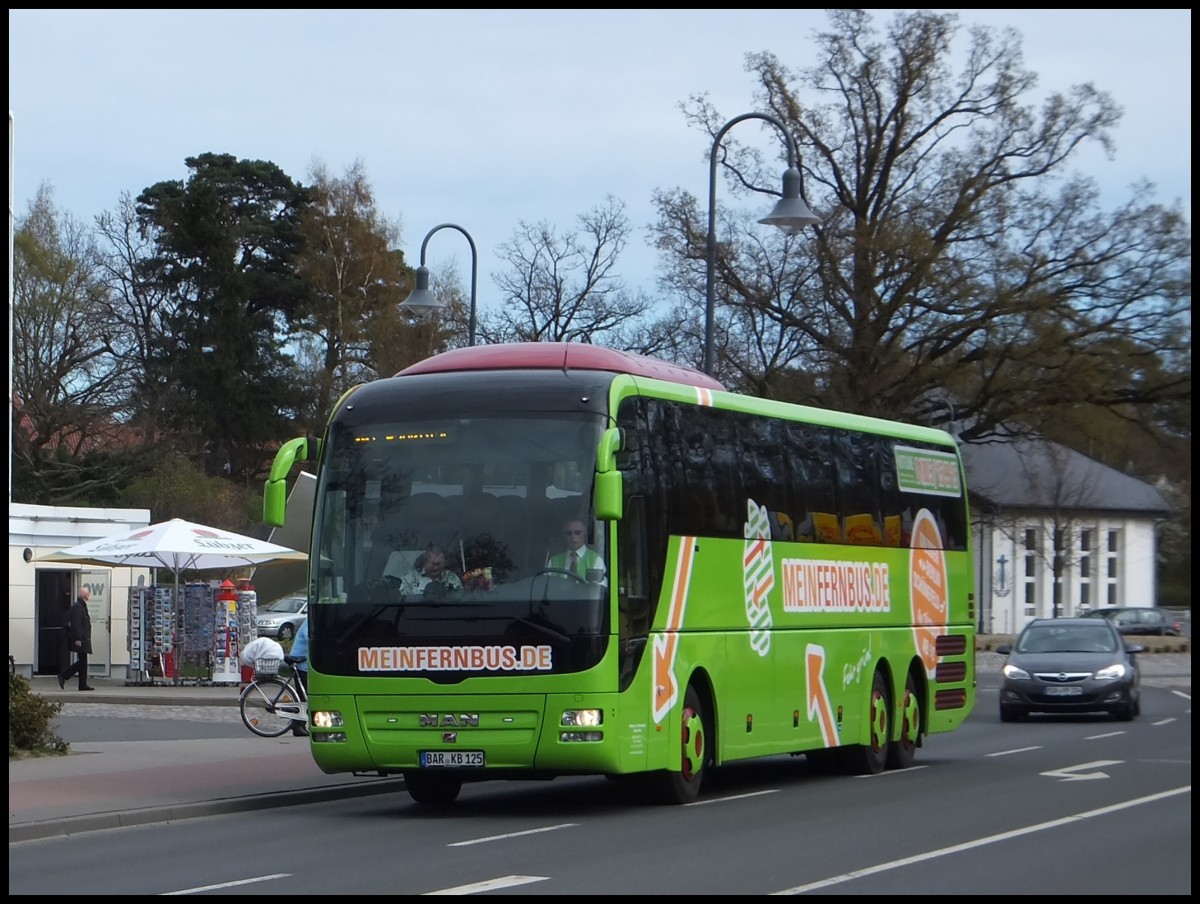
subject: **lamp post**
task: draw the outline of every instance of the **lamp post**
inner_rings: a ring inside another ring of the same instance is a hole
[[[794,234],[804,227],[818,223],[819,219],[800,197],[801,176],[798,167],[798,156],[792,136],[778,119],[768,114],[754,112],[740,115],[728,121],[715,136],[710,156],[710,166],[706,274],[706,293],[704,359],[704,372],[712,376],[714,370],[713,340],[715,298],[716,224],[715,207],[717,155],[721,140],[731,127],[747,119],[760,119],[774,124],[782,133],[786,142],[788,166],[782,177],[782,196],[770,214],[757,222],[776,226],[787,234]]]
[[[420,264],[416,272],[416,287],[401,305],[419,316],[425,316],[440,308],[441,304],[429,287],[429,271],[426,265],[427,246],[432,236],[441,229],[448,228],[455,229],[466,238],[471,248],[472,261],[469,320],[468,327],[468,346],[474,346],[475,342],[477,302],[476,290],[477,284],[477,266],[478,260],[476,246],[470,234],[462,227],[452,223],[442,223],[430,230],[425,236],[420,249]]]

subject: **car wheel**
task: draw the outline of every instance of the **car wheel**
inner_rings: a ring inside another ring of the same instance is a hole
[[[1022,712],[1014,707],[1001,704],[999,709],[1000,721],[1008,723],[1020,721],[1022,717]]]
[[[1137,707],[1135,703],[1131,701],[1118,707],[1112,711],[1112,715],[1119,721],[1132,721],[1135,717],[1137,713]]]
[[[278,630],[278,639],[281,641],[286,641],[293,638],[295,631],[293,627],[290,623],[283,623]]]

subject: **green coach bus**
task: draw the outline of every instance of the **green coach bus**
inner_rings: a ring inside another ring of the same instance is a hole
[[[288,480],[297,462],[311,461],[316,478],[309,568],[310,730],[312,756],[325,773],[403,774],[411,798],[422,804],[452,803],[465,782],[578,775],[630,776],[649,798],[678,804],[694,801],[709,770],[743,759],[791,753],[861,775],[910,766],[925,736],[958,728],[973,707],[975,610],[966,489],[956,441],[941,430],[731,394],[704,373],[655,359],[584,344],[530,343],[461,348],[433,356],[390,377],[356,387],[340,398],[322,438],[297,438],[281,447],[264,491],[264,521],[284,524]],[[586,533],[590,568],[564,568],[565,528]],[[447,568],[434,581],[422,567],[431,549]]]

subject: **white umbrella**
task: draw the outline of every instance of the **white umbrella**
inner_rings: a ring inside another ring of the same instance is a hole
[[[308,560],[307,553],[266,541],[179,519],[171,520],[88,542],[37,557],[35,561],[48,563],[165,568],[173,573],[175,581],[174,607],[180,612],[179,575],[185,571],[226,570]]]
[[[177,578],[180,572],[194,570],[232,569],[292,561],[307,561],[307,553],[231,532],[178,519],[171,520],[88,542],[38,557],[35,561],[108,566],[113,565],[170,569]]]

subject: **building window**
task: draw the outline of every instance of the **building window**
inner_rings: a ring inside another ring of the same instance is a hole
[[[1037,617],[1039,601],[1038,587],[1040,546],[1040,535],[1037,528],[1027,528],[1024,532],[1024,572],[1025,578],[1023,582],[1022,595],[1024,606],[1024,612],[1027,617]]]
[[[1107,531],[1105,535],[1104,572],[1104,592],[1105,598],[1110,606],[1120,605],[1118,591],[1118,582],[1121,575],[1120,563],[1121,547],[1121,530],[1112,529]]]

